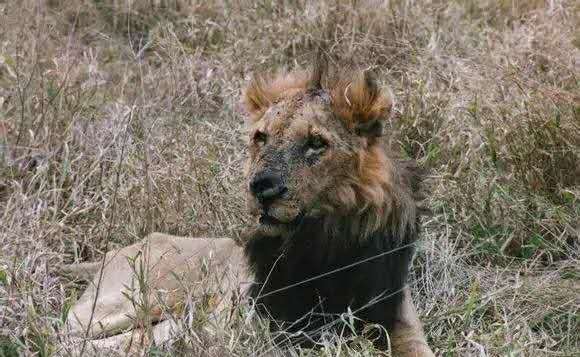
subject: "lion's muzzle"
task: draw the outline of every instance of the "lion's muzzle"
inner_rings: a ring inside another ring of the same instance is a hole
[[[250,183],[250,190],[259,202],[266,208],[276,201],[284,196],[288,191],[287,187],[284,184],[280,175],[263,172],[257,173]]]

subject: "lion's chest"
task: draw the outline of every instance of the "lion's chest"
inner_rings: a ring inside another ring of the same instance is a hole
[[[338,251],[330,255],[316,239],[306,239],[296,242],[281,255],[280,245],[272,240],[263,242],[253,247],[253,254],[247,249],[247,255],[255,271],[256,282],[250,290],[250,294],[257,303],[258,310],[262,316],[275,319],[284,331],[294,333],[300,331],[308,335],[307,339],[317,339],[324,330],[342,329],[348,321],[356,321],[352,327],[359,330],[364,322],[380,324],[389,330],[399,308],[401,297],[400,292],[406,279],[412,247],[398,248],[392,246],[388,237],[378,236],[366,246],[352,247]],[[304,338],[297,338],[299,343]],[[352,320],[349,315],[356,316]]]

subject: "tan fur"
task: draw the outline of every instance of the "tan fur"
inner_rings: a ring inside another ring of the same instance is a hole
[[[365,71],[356,71],[356,72],[339,75],[333,78],[328,78],[328,89],[332,98],[332,109],[351,129],[359,121],[366,122],[375,119],[386,119],[392,108],[393,102],[389,93],[378,88],[368,87],[369,73]],[[321,80],[315,77],[320,75],[320,70],[316,68],[311,71],[299,71],[288,73],[280,73],[276,75],[257,75],[243,92],[244,104],[251,115],[250,119],[254,121],[259,120],[261,114],[271,105],[305,91],[310,88],[313,80]]]
[[[289,74],[280,74],[275,76],[267,75],[256,75],[253,80],[244,91],[243,97],[245,106],[250,114],[252,120],[257,120],[266,108],[284,98],[290,97],[306,88],[311,79],[310,73],[306,71],[301,72],[296,72]]]
[[[355,72],[349,76],[335,75],[322,78],[317,69],[273,76],[257,76],[244,92],[243,97],[249,116],[249,159],[246,166],[246,177],[251,178],[267,165],[262,154],[265,144],[261,140],[267,135],[270,147],[279,149],[316,137],[328,142],[328,149],[320,157],[316,171],[301,163],[286,177],[290,190],[288,197],[271,205],[270,213],[281,222],[291,222],[301,211],[311,215],[329,214],[340,219],[348,219],[352,216],[362,217],[357,230],[362,240],[369,233],[389,224],[398,224],[402,229],[415,220],[415,199],[409,187],[406,169],[398,166],[389,156],[374,125],[388,120],[393,101],[387,91],[380,89],[367,72]],[[161,307],[177,310],[187,295],[207,294],[208,289],[225,293],[216,305],[217,310],[225,309],[232,290],[240,290],[248,274],[242,251],[233,241],[224,239],[183,238],[154,233],[142,242],[107,254],[100,284],[100,265],[81,265],[67,269],[68,273],[77,271],[82,276],[95,272],[92,282],[71,311],[67,320],[68,329],[77,336],[87,332],[89,338],[105,337],[120,332],[124,334],[95,342],[95,346],[122,346],[127,349],[136,349],[135,341],[147,342],[135,323],[135,317],[144,317],[130,300],[147,298],[148,306],[146,321],[165,320],[171,315]],[[422,329],[407,288],[400,314],[391,337],[392,348],[398,356],[434,356],[425,341]],[[135,269],[128,261],[145,266],[147,288],[128,292],[125,287],[135,283]],[[150,336],[158,343],[169,339],[176,326],[168,321],[156,325]],[[227,275],[229,279],[207,283],[200,271],[201,259],[213,260],[212,270],[217,276]],[[248,207],[252,215],[259,216],[259,204],[249,196]],[[281,227],[265,227],[258,222],[252,229],[270,230],[269,234],[280,234]],[[91,312],[95,298],[97,305],[91,319]]]

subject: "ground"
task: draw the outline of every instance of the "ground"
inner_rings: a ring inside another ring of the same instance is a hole
[[[243,112],[239,100],[240,90],[253,72],[308,65],[316,48],[326,47],[332,62],[374,69],[398,100],[387,132],[394,148],[430,169],[427,184],[431,214],[424,219],[424,230],[410,283],[430,344],[439,356],[469,355],[580,356],[580,118],[578,5],[573,1],[506,0],[422,1],[206,1],[23,0],[0,3],[0,356],[32,355],[47,356],[61,352],[67,342],[60,331],[67,312],[83,286],[59,276],[54,268],[63,263],[99,260],[105,251],[132,243],[151,231],[191,236],[238,237],[247,218],[241,189],[244,154]],[[266,328],[254,319],[251,309],[241,307],[224,329],[212,332],[202,311],[192,306],[176,317],[188,328],[175,343],[148,348],[151,355],[252,355],[277,354]],[[331,336],[315,350],[290,350],[290,355],[373,355],[372,347],[364,338]]]

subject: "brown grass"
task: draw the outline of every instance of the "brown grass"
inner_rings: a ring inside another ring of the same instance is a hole
[[[55,274],[53,267],[62,262],[98,260],[106,247],[124,246],[155,230],[181,235],[238,236],[246,220],[241,192],[241,166],[244,159],[239,91],[253,72],[306,65],[319,45],[327,48],[332,62],[371,68],[392,87],[396,99],[395,114],[389,128],[394,146],[433,170],[429,180],[432,216],[425,220],[425,239],[415,263],[414,292],[431,345],[440,355],[550,355],[571,356],[580,354],[580,250],[580,118],[578,8],[573,1],[407,1],[216,1],[26,0],[0,3],[0,355],[52,355],[62,346],[61,322],[80,288]],[[243,309],[225,329],[212,332],[202,318],[180,317],[189,331],[175,343],[151,348],[150,354],[258,355],[272,349],[269,335],[261,324],[247,325],[245,317],[253,312]],[[348,344],[340,337],[330,335],[319,351],[291,351],[295,355],[373,355],[367,340],[356,338]]]

